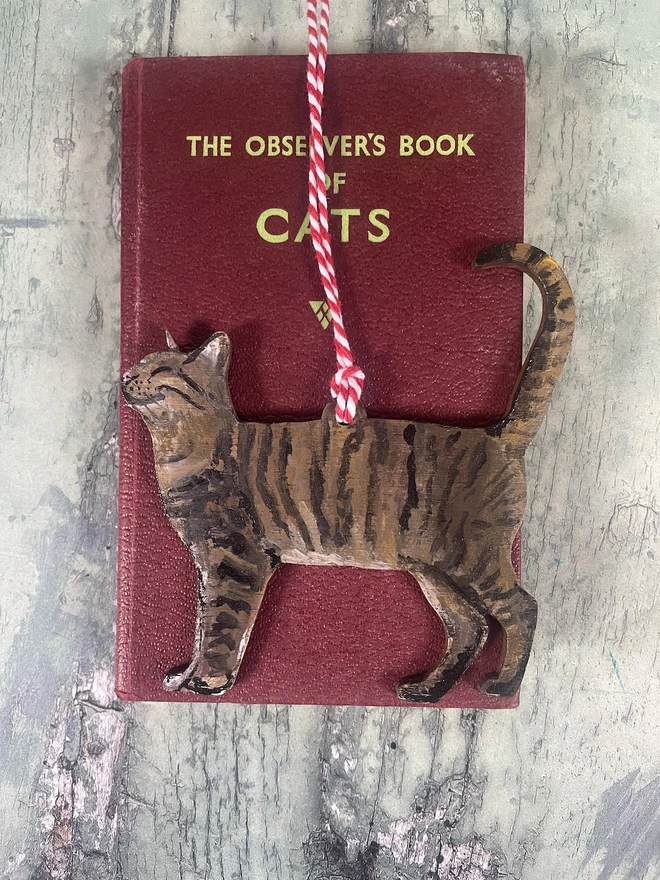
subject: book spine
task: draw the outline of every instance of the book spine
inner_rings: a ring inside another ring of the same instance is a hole
[[[140,217],[142,152],[141,143],[142,96],[144,65],[143,59],[135,59],[124,68],[122,79],[122,207],[121,254],[121,365],[122,373],[139,359],[139,348],[141,315],[140,276]],[[118,519],[118,576],[116,636],[115,690],[119,698],[127,700],[140,698],[134,693],[132,670],[134,605],[136,593],[134,555],[137,551],[135,531],[135,506],[139,493],[139,470],[136,454],[137,442],[135,421],[120,400],[119,411],[120,437]]]

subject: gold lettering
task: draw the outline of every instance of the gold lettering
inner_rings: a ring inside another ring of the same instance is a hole
[[[275,135],[268,135],[268,156],[276,156],[280,154],[280,143],[279,136]]]
[[[417,138],[415,147],[418,154],[424,156],[428,156],[433,152],[435,148],[435,144],[433,138],[427,135],[423,135]],[[424,148],[421,147],[422,142],[426,142],[429,146]]]
[[[197,154],[197,142],[202,140],[202,136],[187,136],[186,138],[190,143],[190,155],[194,158]]]
[[[309,212],[307,212],[303,221],[294,239],[294,241],[298,243],[302,241],[303,237],[306,235],[310,235],[310,221]]]
[[[386,209],[377,209],[372,210],[369,215],[369,220],[372,225],[380,231],[377,235],[370,230],[368,232],[368,240],[371,242],[383,242],[389,237],[390,233],[389,227],[377,218],[381,216],[389,220],[390,212]]]
[[[332,157],[336,148],[339,139],[338,135],[333,136],[331,142],[325,134],[323,138],[325,149],[329,156]]]
[[[468,142],[473,137],[473,133],[466,135],[458,134],[458,149],[457,151],[458,155],[462,155],[464,151],[467,155],[474,156],[473,150],[469,147]]]
[[[341,234],[340,238],[341,242],[345,243],[349,241],[350,233],[349,225],[351,216],[360,216],[360,210],[351,208],[339,208],[330,210],[333,216],[340,216],[341,220]]]
[[[450,135],[442,135],[437,138],[436,145],[437,152],[441,155],[449,155],[453,153],[456,145],[454,137]],[[441,146],[445,140],[448,144],[447,148],[445,149]]]
[[[222,135],[220,138],[220,156],[231,156],[231,135]]]
[[[341,135],[340,140],[340,156],[352,156],[351,139],[351,135]]]
[[[337,194],[340,186],[346,183],[346,172],[335,172],[333,176],[333,194]]]
[[[367,137],[364,135],[355,135],[355,156],[359,156],[362,154],[368,156],[369,154],[367,143]]]
[[[272,243],[282,243],[288,240],[289,234],[288,230],[282,233],[270,233],[266,227],[266,221],[271,217],[280,217],[288,224],[289,216],[287,210],[276,208],[271,208],[262,212],[257,221],[256,226],[258,233],[263,240]]]
[[[265,142],[263,138],[259,136],[252,136],[247,139],[245,146],[246,152],[251,156],[261,156],[265,149]],[[253,141],[256,146],[252,147]]]
[[[208,136],[204,136],[203,143],[203,155],[204,157],[208,156],[210,151],[212,151],[213,155],[217,157],[218,153],[218,137],[216,134],[211,141]]]
[[[307,156],[307,135],[297,135],[295,140],[296,146],[296,156]]]
[[[378,134],[373,137],[373,142],[374,148],[372,152],[373,156],[379,156],[383,155],[386,151],[385,139],[383,135]]]
[[[409,156],[413,154],[413,140],[412,136],[406,135],[400,135],[400,145],[399,156]]]
[[[282,156],[291,156],[293,153],[293,135],[286,135],[282,137]]]

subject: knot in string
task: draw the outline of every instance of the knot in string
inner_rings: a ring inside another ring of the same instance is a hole
[[[354,418],[357,404],[361,396],[365,377],[360,368],[355,365],[343,322],[342,313],[331,247],[328,223],[328,210],[326,194],[324,150],[322,128],[322,111],[329,28],[329,0],[321,0],[320,21],[317,12],[317,0],[307,0],[308,39],[307,90],[311,125],[309,173],[309,200],[310,232],[322,283],[331,315],[338,370],[330,381],[331,394],[336,400],[335,416],[339,423],[350,424]]]
[[[336,417],[339,422],[345,424],[351,424],[355,417],[356,407],[361,395],[365,379],[365,375],[358,366],[351,364],[350,366],[340,367],[331,379],[331,394],[336,400]]]

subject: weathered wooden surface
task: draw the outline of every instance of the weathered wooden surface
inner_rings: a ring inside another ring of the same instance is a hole
[[[303,5],[285,0],[171,0],[5,0],[0,4],[2,180],[0,198],[0,451],[3,575],[0,596],[0,876],[15,878],[372,878],[562,878],[651,880],[659,876],[660,778],[657,755],[658,547],[660,520],[657,467],[658,391],[658,126],[660,31],[656,0],[545,0],[337,3],[332,46],[333,51],[489,50],[521,53],[529,70],[527,238],[558,257],[573,280],[580,317],[573,351],[548,417],[528,456],[530,497],[525,535],[525,581],[542,611],[519,711],[500,713],[213,706],[119,705],[112,698],[118,318],[118,72],[133,53],[298,52],[304,44]]]

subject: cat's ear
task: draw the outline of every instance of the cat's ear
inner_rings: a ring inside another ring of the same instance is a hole
[[[231,357],[231,344],[229,338],[225,332],[218,332],[209,338],[190,358],[203,360],[208,366],[211,372],[216,373],[220,373],[226,376],[228,370]]]
[[[226,374],[228,368],[231,355],[231,346],[230,341],[226,333],[222,332],[217,332],[204,343],[190,354],[184,361],[184,365],[189,365],[196,362],[200,367],[202,366],[211,373],[220,372]]]
[[[194,379],[217,404],[227,409],[235,416],[227,382],[227,377],[231,355],[231,344],[227,335],[223,332],[218,332],[209,338],[206,342],[187,357],[182,365],[186,373]]]
[[[166,340],[167,346],[169,351],[178,352],[179,348],[173,337],[167,328],[165,332],[166,336]]]

